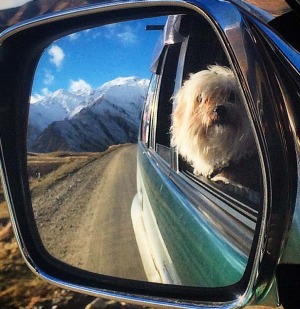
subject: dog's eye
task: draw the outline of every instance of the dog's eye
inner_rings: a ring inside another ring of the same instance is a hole
[[[200,96],[199,95],[197,99],[199,104],[201,104],[203,99],[201,95]]]

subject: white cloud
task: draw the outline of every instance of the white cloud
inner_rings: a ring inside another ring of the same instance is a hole
[[[76,32],[78,33],[73,33],[69,35],[68,36],[68,37],[70,41],[74,41],[78,39],[80,37],[80,33]]]
[[[51,94],[51,90],[50,92],[48,88],[43,88],[42,90],[42,94],[45,96],[47,96]]]
[[[50,62],[51,62],[58,68],[60,67],[62,63],[65,56],[64,51],[57,45],[52,45],[48,51],[48,55],[49,54],[51,58],[50,57]]]
[[[125,29],[125,31],[118,33],[117,36],[121,41],[122,42],[126,44],[132,44],[136,42],[137,38],[137,36],[133,33],[133,29],[131,27],[127,27],[127,29]]]
[[[50,71],[46,70],[45,71],[44,84],[46,85],[50,85],[53,81],[54,80],[54,76]]]
[[[118,24],[109,24],[111,25],[107,25],[103,28],[106,30],[105,37],[109,39],[114,39],[114,38],[118,39],[121,43],[126,44],[132,44],[136,43],[137,39],[137,37],[135,33],[133,28],[129,26],[123,27]]]
[[[8,9],[11,8],[20,6],[26,3],[32,1],[30,0],[1,0],[0,5],[0,10]]]
[[[30,99],[30,103],[33,104],[38,102],[45,98],[45,97],[50,95],[51,94],[51,90],[50,92],[49,89],[45,87],[41,90],[41,94],[37,93],[33,94],[34,95],[31,95]]]
[[[84,93],[92,91],[92,87],[85,81],[81,79],[79,79],[75,81],[73,80],[70,81],[69,91],[74,93],[78,92],[80,93]]]
[[[97,38],[102,36],[101,32],[95,32],[97,33],[93,34],[92,38],[94,39],[98,39]],[[111,38],[107,36],[107,35],[105,36],[109,38]]]
[[[41,95],[36,93],[37,94],[31,95],[30,99],[30,103],[32,104],[37,103],[37,102],[42,100],[42,99],[45,97]]]

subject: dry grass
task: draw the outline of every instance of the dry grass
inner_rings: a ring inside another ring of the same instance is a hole
[[[40,155],[38,156],[34,156],[34,159],[30,158],[28,161],[28,172],[30,185],[33,195],[41,193],[49,188],[53,184],[58,181],[63,179],[69,175],[74,173],[85,165],[91,162],[97,158],[98,154],[90,154],[90,155],[74,157],[76,156],[53,157],[53,155],[49,156]]]
[[[89,153],[85,154],[77,153],[77,155],[73,153],[69,153],[53,152],[55,153],[41,154],[34,154],[30,153],[28,156],[28,174],[30,178],[36,178],[38,172],[42,177],[56,170],[60,167],[66,164],[73,162],[83,162],[87,160],[92,157],[96,157],[98,155],[93,153]]]
[[[54,184],[58,181],[62,180],[70,175],[71,175],[86,165],[103,156],[113,151],[119,147],[121,147],[124,145],[116,145],[109,147],[106,151],[99,153],[78,153],[62,152],[58,152],[43,154],[34,154],[30,153],[28,156],[28,173],[31,190],[32,195],[35,196],[50,188]],[[39,178],[38,173],[41,173]]]
[[[28,309],[35,308],[54,308],[55,305],[58,308],[83,308],[94,299],[88,296],[64,290],[50,284],[34,275],[29,269],[25,263],[21,255],[16,241],[13,235],[7,207],[6,202],[0,203],[0,308],[24,308]]]

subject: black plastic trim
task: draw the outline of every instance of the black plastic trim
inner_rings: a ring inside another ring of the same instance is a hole
[[[285,309],[296,309],[300,308],[300,299],[299,295],[300,279],[300,265],[282,264],[277,267],[276,274],[278,287],[279,297],[282,304]]]

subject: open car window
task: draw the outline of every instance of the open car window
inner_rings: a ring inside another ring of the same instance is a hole
[[[185,38],[183,42],[166,46],[161,58],[160,70],[153,76],[144,113],[144,118],[142,128],[142,139],[169,167],[173,169],[185,184],[180,187],[192,186],[200,190],[215,192],[219,198],[231,199],[237,208],[248,207],[254,219],[260,204],[262,188],[261,179],[261,166],[259,160],[258,151],[249,115],[246,109],[243,95],[224,49],[217,35],[211,26],[203,19],[182,16],[181,23],[181,32]]]
[[[176,87],[173,101],[172,124],[172,144],[177,154],[177,161],[174,168],[186,178],[188,182],[216,189],[220,193],[247,204],[256,210],[259,206],[262,188],[261,179],[261,167],[258,156],[258,151],[250,119],[245,107],[243,96],[233,71],[230,66],[226,53],[213,29],[203,20],[190,20],[189,25],[189,34],[183,43],[176,77]]]

